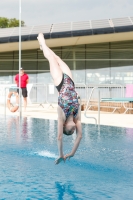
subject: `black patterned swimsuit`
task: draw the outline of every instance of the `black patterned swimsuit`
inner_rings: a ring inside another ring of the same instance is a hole
[[[63,77],[61,83],[57,86],[56,87],[59,92],[58,103],[59,106],[61,107],[65,114],[66,118],[66,119],[71,115],[73,115],[75,119],[76,115],[77,117],[79,107],[78,96],[76,90],[75,92],[75,87],[74,83],[70,77],[66,74],[63,74]]]

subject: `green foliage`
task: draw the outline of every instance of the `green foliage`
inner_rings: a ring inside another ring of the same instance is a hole
[[[9,19],[4,17],[0,17],[0,28],[4,28],[13,27],[19,27],[19,20],[15,19],[17,18],[13,18]],[[21,21],[21,25],[22,27],[26,24],[25,23],[24,21]]]
[[[8,19],[4,17],[0,17],[0,28],[4,28],[8,27],[8,24],[9,20]]]

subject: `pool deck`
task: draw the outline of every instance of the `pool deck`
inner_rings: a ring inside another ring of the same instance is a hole
[[[51,104],[53,105],[46,104],[42,106],[38,104],[31,104],[27,106],[27,109],[25,113],[22,107],[22,116],[25,117],[30,118],[28,117],[35,118],[50,119],[57,120],[57,104]],[[116,113],[112,114],[113,113],[103,112],[101,110],[100,115],[100,124],[103,125],[115,126],[120,127],[124,127],[133,128],[133,114],[120,114]],[[90,119],[85,117],[84,115],[84,111],[82,111],[81,114],[81,119],[82,123],[90,124],[94,124],[95,122],[95,120],[90,118]],[[98,122],[98,112],[96,111],[88,111],[87,114],[90,117],[95,117],[97,120]],[[19,114],[19,112],[13,113],[11,113],[7,108],[6,111],[6,115],[14,116],[18,116]],[[3,115],[4,115],[5,111],[4,106],[0,105],[0,114]]]

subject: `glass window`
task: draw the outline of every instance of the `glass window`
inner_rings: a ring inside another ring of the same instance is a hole
[[[125,41],[123,42],[116,42],[96,44],[90,44],[74,46],[57,47],[52,49],[57,55],[63,59],[63,60],[68,66],[72,72],[74,81],[75,83],[98,84],[125,84],[129,83],[133,84],[133,41]],[[21,52],[21,56],[22,60],[21,65],[25,70],[25,72],[29,75],[30,83],[54,83],[50,74],[49,64],[48,60],[44,56],[41,50],[36,49],[34,50],[25,50]],[[6,52],[0,53],[0,83],[14,83],[14,76],[18,73],[19,69],[19,54],[18,50],[13,52]]]

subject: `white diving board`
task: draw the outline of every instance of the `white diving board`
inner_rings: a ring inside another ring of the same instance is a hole
[[[133,103],[133,97],[122,97],[118,98],[101,98],[101,102],[123,102],[123,107],[125,108],[125,112],[122,114],[124,114],[129,110],[133,110],[133,108],[131,107],[127,107],[125,104],[126,102]]]
[[[133,102],[133,97],[123,97],[119,98],[101,98],[101,101],[108,102],[108,101],[115,102]]]

